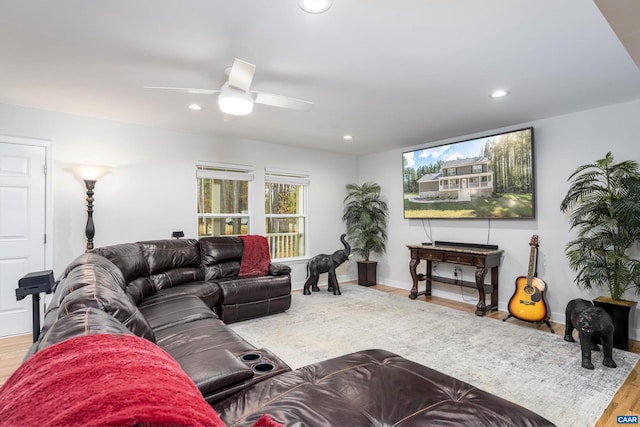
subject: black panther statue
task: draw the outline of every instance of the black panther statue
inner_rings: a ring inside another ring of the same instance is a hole
[[[570,342],[575,342],[572,334],[574,327],[578,332],[581,349],[582,367],[588,369],[595,369],[591,361],[591,350],[599,351],[598,343],[602,342],[604,355],[603,364],[608,367],[616,368],[616,364],[612,358],[613,338],[614,327],[610,316],[605,310],[599,307],[594,307],[592,302],[582,299],[574,299],[567,304],[566,311],[566,324],[564,340]]]
[[[341,234],[340,239],[344,246],[344,249],[338,250],[331,255],[323,254],[319,254],[309,260],[307,267],[307,279],[304,285],[303,295],[310,295],[309,287],[315,292],[321,291],[317,286],[320,273],[328,273],[328,291],[333,291],[333,295],[341,295],[335,272],[336,268],[348,259],[351,249],[345,238],[347,234]]]

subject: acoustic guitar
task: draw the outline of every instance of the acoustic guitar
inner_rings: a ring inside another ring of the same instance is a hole
[[[546,285],[544,281],[534,276],[534,267],[536,259],[538,246],[538,236],[533,234],[530,244],[531,247],[528,272],[527,276],[521,276],[516,279],[515,283],[516,289],[514,294],[509,301],[508,308],[510,315],[523,321],[534,322],[546,321],[548,315],[546,302],[544,298],[544,293],[546,289]]]

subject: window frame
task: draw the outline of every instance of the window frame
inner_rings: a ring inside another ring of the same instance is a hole
[[[297,232],[302,235],[304,241],[303,248],[304,254],[292,257],[281,257],[272,259],[279,261],[288,261],[305,260],[309,258],[310,245],[309,238],[309,211],[310,177],[310,173],[306,171],[282,169],[265,167],[264,184],[265,182],[265,205],[269,206],[271,204],[266,199],[268,194],[267,189],[270,184],[281,184],[296,185],[301,187],[302,194],[300,195],[301,201],[299,204],[299,213],[295,214],[276,214],[265,211],[264,216],[265,234],[269,238],[267,225],[269,220],[281,218],[303,219],[303,230]],[[270,242],[270,251],[273,255],[271,248],[271,239],[268,239]]]
[[[246,218],[247,224],[247,234],[251,234],[253,205],[252,189],[254,178],[254,169],[252,166],[233,164],[204,161],[196,161],[196,189],[198,194],[203,195],[200,179],[208,179],[231,180],[247,182],[247,213],[238,212],[230,213],[204,213],[203,202],[203,197],[197,196],[196,222],[198,238],[207,237],[211,237],[211,235],[200,235],[200,220],[209,218],[226,220],[228,218]]]

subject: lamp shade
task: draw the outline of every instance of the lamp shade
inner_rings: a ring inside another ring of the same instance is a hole
[[[84,181],[98,181],[105,175],[110,172],[110,168],[106,166],[77,164],[75,164],[68,167],[77,178]]]
[[[247,115],[251,113],[253,106],[253,99],[249,93],[232,87],[225,83],[218,97],[218,102],[221,112],[231,115]]]

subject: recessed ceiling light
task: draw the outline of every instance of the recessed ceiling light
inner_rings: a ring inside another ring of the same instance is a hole
[[[489,96],[492,98],[501,98],[509,95],[510,93],[509,91],[501,89],[500,89],[493,91]]]
[[[330,8],[332,3],[331,0],[298,0],[299,6],[305,11],[309,13],[319,14],[325,12]]]
[[[344,134],[343,139],[349,141],[353,139],[353,136],[351,135],[345,135]]]
[[[202,110],[202,107],[198,104],[190,104],[188,107],[189,109],[194,111],[198,111]]]

